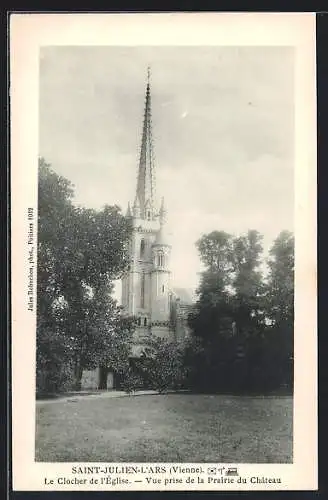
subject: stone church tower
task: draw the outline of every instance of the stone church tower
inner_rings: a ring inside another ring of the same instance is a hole
[[[166,211],[163,198],[159,210],[156,203],[155,188],[155,171],[152,134],[151,109],[151,96],[148,70],[142,138],[135,198],[132,207],[128,206],[127,215],[131,220],[133,228],[132,237],[130,243],[130,267],[122,281],[122,306],[125,314],[136,317],[137,323],[136,337],[141,341],[143,336],[156,335],[164,338],[168,338],[174,335],[171,325],[171,301],[172,295],[170,285],[170,259],[171,249],[166,232]]]
[[[132,350],[132,357],[139,357],[143,350],[145,338],[151,335],[172,340],[184,339],[190,335],[186,319],[192,305],[192,299],[186,288],[172,289],[170,265],[171,248],[166,231],[166,211],[163,198],[159,208],[156,203],[155,188],[155,171],[152,134],[151,111],[151,96],[148,70],[142,137],[135,198],[131,208],[129,203],[126,216],[130,218],[133,229],[130,245],[130,266],[122,280],[122,300],[123,314],[136,317],[136,328]],[[119,377],[111,367],[103,367],[92,370],[84,370],[82,378],[82,389],[111,389],[119,386]]]

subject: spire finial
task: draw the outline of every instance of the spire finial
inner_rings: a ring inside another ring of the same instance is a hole
[[[147,71],[147,84],[149,87],[150,83],[151,69],[149,65],[148,64]]]
[[[128,202],[127,212],[126,213],[126,217],[131,217],[131,211],[130,202]]]
[[[140,203],[138,198],[138,194],[136,194],[136,195],[133,206],[133,216],[135,217],[139,217],[140,215]]]
[[[161,200],[161,205],[159,213],[160,220],[160,224],[163,225],[166,221],[167,212],[165,207],[164,198],[163,196]]]

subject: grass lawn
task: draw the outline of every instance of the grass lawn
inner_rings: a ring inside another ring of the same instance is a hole
[[[169,395],[145,395],[116,398],[98,398],[42,404],[37,404],[36,449],[36,460],[48,462],[203,462],[258,463],[292,463],[292,422],[293,414],[291,397],[259,397],[211,395],[171,394]]]

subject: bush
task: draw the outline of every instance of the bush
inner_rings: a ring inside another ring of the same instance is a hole
[[[185,347],[183,344],[158,338],[153,338],[148,341],[140,358],[134,359],[132,363],[131,371],[125,377],[125,384],[128,390],[132,387],[134,391],[139,388],[155,390],[161,393],[170,390],[178,390],[184,387],[188,371],[184,363],[184,357]]]
[[[61,363],[55,364],[48,361],[40,364],[40,360],[37,368],[36,381],[37,396],[45,395],[49,395],[72,390],[74,382],[73,371],[70,365],[62,365]]]
[[[130,368],[122,375],[120,382],[120,388],[122,389],[129,394],[138,390],[140,390],[144,388],[144,382],[141,376],[136,373],[132,367],[128,367]]]
[[[36,391],[38,395],[52,394],[71,390],[73,386],[73,371],[71,361],[65,345],[65,338],[60,332],[44,327],[37,327],[37,334],[36,372]]]

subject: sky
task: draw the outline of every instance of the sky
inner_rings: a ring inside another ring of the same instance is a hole
[[[294,55],[291,47],[42,47],[40,55],[39,152],[57,173],[69,179],[75,185],[75,202],[87,207],[100,208],[106,204],[118,204],[125,213],[128,201],[134,202],[144,106],[147,66],[151,65],[152,114],[156,172],[156,188],[158,199],[164,196],[168,214],[168,226],[172,247],[172,286],[196,289],[201,268],[195,244],[202,234],[220,229],[239,236],[252,228],[262,233],[265,253],[281,229],[293,231],[294,179]]]

